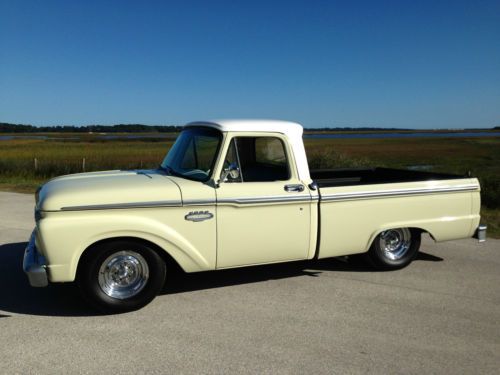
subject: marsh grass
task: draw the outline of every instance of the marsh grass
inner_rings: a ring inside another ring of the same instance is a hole
[[[162,160],[167,150],[171,147],[172,141],[152,142],[126,141],[88,142],[67,142],[52,140],[14,140],[12,141],[0,141],[0,183],[5,183],[21,178],[27,181],[32,180],[44,180],[60,175],[90,171],[118,169],[155,168]]]
[[[368,159],[363,157],[349,156],[346,154],[330,148],[323,148],[325,149],[315,150],[308,153],[308,164],[311,169],[321,169],[344,168],[350,168],[369,167],[374,166],[373,162]]]
[[[487,234],[500,237],[500,139],[491,137],[479,138],[431,138],[369,139],[304,139],[310,166],[315,169],[326,168],[370,167],[379,166],[398,168],[419,167],[433,171],[465,174],[468,170],[481,181],[482,193],[483,216],[489,227]],[[168,137],[141,139],[116,139],[104,140],[89,136],[77,140],[59,139],[55,134],[53,139],[46,140],[34,139],[18,139],[0,142],[0,189],[33,193],[38,185],[53,177],[66,174],[101,170],[155,168],[160,164],[173,142],[172,136]],[[85,170],[82,166],[85,158]]]

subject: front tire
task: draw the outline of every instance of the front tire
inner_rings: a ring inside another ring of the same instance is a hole
[[[166,274],[166,266],[164,261],[153,249],[144,244],[132,241],[126,241],[118,240],[97,245],[88,251],[82,259],[78,270],[77,282],[84,298],[100,311],[107,313],[117,313],[135,310],[144,306],[153,300],[163,287]]]
[[[368,261],[376,268],[385,270],[398,269],[408,266],[413,261],[417,254],[420,247],[421,239],[421,235],[420,231],[408,228],[396,228],[381,232],[374,240],[367,254]]]

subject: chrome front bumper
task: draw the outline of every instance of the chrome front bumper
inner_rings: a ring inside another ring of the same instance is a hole
[[[23,271],[27,274],[29,282],[32,287],[44,287],[48,285],[48,280],[46,268],[46,262],[44,257],[40,255],[36,248],[35,241],[35,231],[32,232],[29,242],[25,250],[23,262]]]
[[[474,234],[473,238],[475,238],[479,241],[477,242],[485,242],[486,240],[486,236],[487,226],[482,224],[480,225],[479,225]]]

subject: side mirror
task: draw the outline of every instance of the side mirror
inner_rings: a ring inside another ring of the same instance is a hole
[[[237,164],[236,163],[232,163],[226,168],[224,168],[221,176],[221,180],[224,182],[230,182],[235,181],[240,179],[240,171]]]

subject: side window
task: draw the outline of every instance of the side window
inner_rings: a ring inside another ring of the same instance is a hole
[[[263,182],[288,180],[290,177],[289,168],[284,145],[280,139],[275,137],[238,137],[233,139],[226,157],[223,174],[220,180],[228,182]],[[230,168],[233,172],[233,175],[238,178],[228,178]],[[233,171],[237,168],[237,173]]]
[[[267,165],[271,165],[285,169],[287,168],[287,164],[284,147],[280,139],[276,138],[266,137],[256,138],[255,142],[256,162],[262,164]]]

